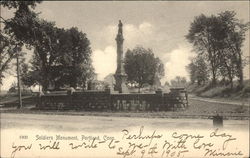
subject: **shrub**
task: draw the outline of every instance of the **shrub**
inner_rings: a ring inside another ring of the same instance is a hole
[[[227,90],[227,87],[215,87],[213,88],[212,88],[200,94],[201,96],[206,97],[211,97],[224,96],[227,95],[226,96],[230,95],[227,93],[227,94],[222,93],[229,90]]]
[[[17,88],[15,87],[10,87],[8,91],[8,93],[17,93]]]
[[[235,111],[238,113],[243,113],[247,110],[243,107],[245,106],[240,106],[236,108],[235,107]]]
[[[244,95],[245,94],[250,93],[250,86],[249,85],[245,87],[244,87],[242,91]]]

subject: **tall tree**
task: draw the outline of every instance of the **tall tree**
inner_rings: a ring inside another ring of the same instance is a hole
[[[236,13],[233,11],[226,11],[221,13],[220,13],[218,17],[221,22],[222,27],[225,31],[221,33],[223,36],[222,43],[223,41],[223,46],[221,49],[222,55],[221,55],[224,65],[227,70],[227,73],[231,83],[231,87],[232,87],[233,81],[232,81],[234,76],[238,77],[239,84],[239,88],[243,86],[243,66],[244,68],[242,53],[243,55],[242,49],[243,43],[245,39],[246,31],[249,29],[250,23],[244,23],[235,17]]]
[[[78,86],[84,87],[86,80],[92,77],[94,71],[92,66],[91,55],[92,52],[90,47],[90,43],[85,34],[81,32],[76,28],[72,28],[68,30],[54,28],[54,38],[51,42],[51,47],[48,52],[43,49],[39,49],[42,47],[36,47],[33,58],[32,65],[32,70],[30,71],[25,79],[27,81],[31,84],[41,84],[44,90],[48,89],[47,85],[51,84],[54,85],[54,89],[60,89],[60,87],[64,87],[66,85],[76,88]]]
[[[160,79],[165,76],[165,72],[164,65],[161,60],[157,57],[155,59],[156,65],[157,63],[156,67],[157,67],[155,76],[154,80],[154,84],[160,83],[159,84],[161,83],[160,80]]]
[[[35,70],[29,73],[29,77],[25,79],[29,79],[30,83],[38,83],[42,85],[44,91],[47,91],[49,85],[54,85],[56,89],[65,84],[70,86],[75,87],[80,84],[83,86],[82,82],[86,81],[93,72],[93,68],[91,64],[91,54],[90,43],[85,34],[77,30],[77,28],[72,28],[67,30],[55,27],[55,22],[49,22],[45,20],[38,18],[38,15],[34,12],[28,7],[23,7],[23,3],[21,3],[16,12],[13,18],[5,22],[5,29],[13,33],[15,37],[27,45],[34,49],[36,59],[32,62],[35,64]],[[38,73],[43,79],[37,77]]]
[[[218,26],[219,21],[218,20],[215,16],[208,17],[203,14],[199,16],[195,18],[195,19],[191,24],[189,32],[187,36],[186,37],[190,43],[192,43],[196,51],[206,57],[210,64],[212,75],[212,83],[215,84],[217,79],[217,75],[220,62],[219,63],[218,53],[215,46],[215,41],[213,35],[218,35],[219,31]]]
[[[250,23],[242,23],[235,17],[236,13],[232,11],[226,11],[221,13],[216,16],[212,15],[208,17],[203,14],[195,18],[194,22],[192,23],[188,34],[186,37],[193,45],[195,49],[199,54],[204,56],[204,59],[207,59],[211,68],[212,76],[212,83],[215,83],[219,74],[222,79],[228,78],[229,82],[231,83],[231,87],[233,87],[233,80],[236,75],[239,80],[240,87],[242,87],[243,81],[243,75],[242,52],[241,48],[245,39],[245,35]]]
[[[85,33],[80,32],[76,27],[72,28],[63,32],[62,31],[58,40],[58,45],[61,45],[60,46],[58,51],[61,52],[60,56],[56,59],[56,63],[53,67],[54,71],[53,74],[54,74],[53,78],[57,78],[55,83],[57,89],[58,88],[64,85],[68,85],[75,88],[78,86],[84,87],[87,80],[92,77],[93,73],[93,69],[92,65],[91,54],[92,52],[90,47],[90,43]]]
[[[204,84],[207,80],[208,82],[209,76],[209,72],[207,63],[205,62],[202,56],[197,56],[197,57],[193,59],[189,65],[188,64],[187,68],[190,74],[190,79],[192,84],[193,83],[197,82],[198,85]]]
[[[54,27],[54,23],[48,22],[44,20],[40,20],[37,15],[31,8],[35,7],[36,3],[35,1],[31,2],[24,2],[20,1],[22,2],[12,2],[14,3],[8,2],[2,4],[10,8],[16,8],[16,12],[14,13],[14,17],[5,21],[5,25],[4,29],[9,33],[13,34],[17,40],[18,39],[21,42],[25,44],[31,48],[35,49],[38,53],[41,60],[45,61],[47,62],[41,62],[43,63],[42,67],[44,74],[41,75],[44,77],[43,84],[46,90],[49,82],[48,67],[49,63],[51,63],[51,60],[47,60],[48,55],[54,53],[51,48],[52,48],[51,42],[56,39],[49,38],[52,37],[56,37],[55,34],[56,32]],[[53,57],[50,58],[53,59]]]
[[[0,48],[0,86],[2,83],[2,78],[4,77],[4,73],[9,67],[9,63],[15,58],[17,53],[19,53],[22,47],[23,43],[23,41],[22,41],[17,38],[16,39],[15,33],[10,30],[14,29],[18,29],[16,28],[18,27],[10,29],[11,27],[13,27],[8,24],[15,18],[9,19],[5,19],[0,15],[1,22],[0,41],[1,41]],[[18,21],[24,21],[25,18],[33,13],[30,9],[30,8],[34,9],[37,3],[39,3],[42,1],[1,1],[0,4],[0,8],[4,7],[10,9],[15,9],[14,18],[15,16]],[[22,23],[26,25],[28,24]]]
[[[164,66],[160,59],[155,57],[152,50],[150,49],[146,49],[142,47],[137,47],[132,50],[127,50],[125,57],[124,66],[125,71],[127,75],[127,80],[129,83],[137,85],[138,86],[140,92],[140,88],[142,88],[144,84],[154,85],[155,78],[161,79],[164,75]]]

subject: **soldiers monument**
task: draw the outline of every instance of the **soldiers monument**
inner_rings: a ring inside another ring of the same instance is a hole
[[[123,93],[128,92],[128,90],[126,84],[125,84],[127,76],[124,70],[124,66],[123,65],[124,61],[123,60],[123,43],[124,39],[123,36],[123,32],[122,28],[123,24],[122,24],[121,20],[119,20],[118,29],[118,33],[116,37],[117,47],[117,68],[114,76],[115,78],[116,84],[115,82],[114,90],[120,92],[118,93]]]

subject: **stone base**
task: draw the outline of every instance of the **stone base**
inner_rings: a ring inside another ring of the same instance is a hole
[[[116,74],[114,75],[116,82],[116,83],[114,87],[114,90],[119,92],[120,93],[128,93],[128,89],[125,83],[127,76],[124,74]]]

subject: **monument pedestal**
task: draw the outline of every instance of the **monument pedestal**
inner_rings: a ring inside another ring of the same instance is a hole
[[[126,81],[127,75],[125,74],[116,74],[114,75],[116,82],[114,88],[114,90],[119,92],[120,93],[124,93],[128,92],[128,89],[125,83]]]

